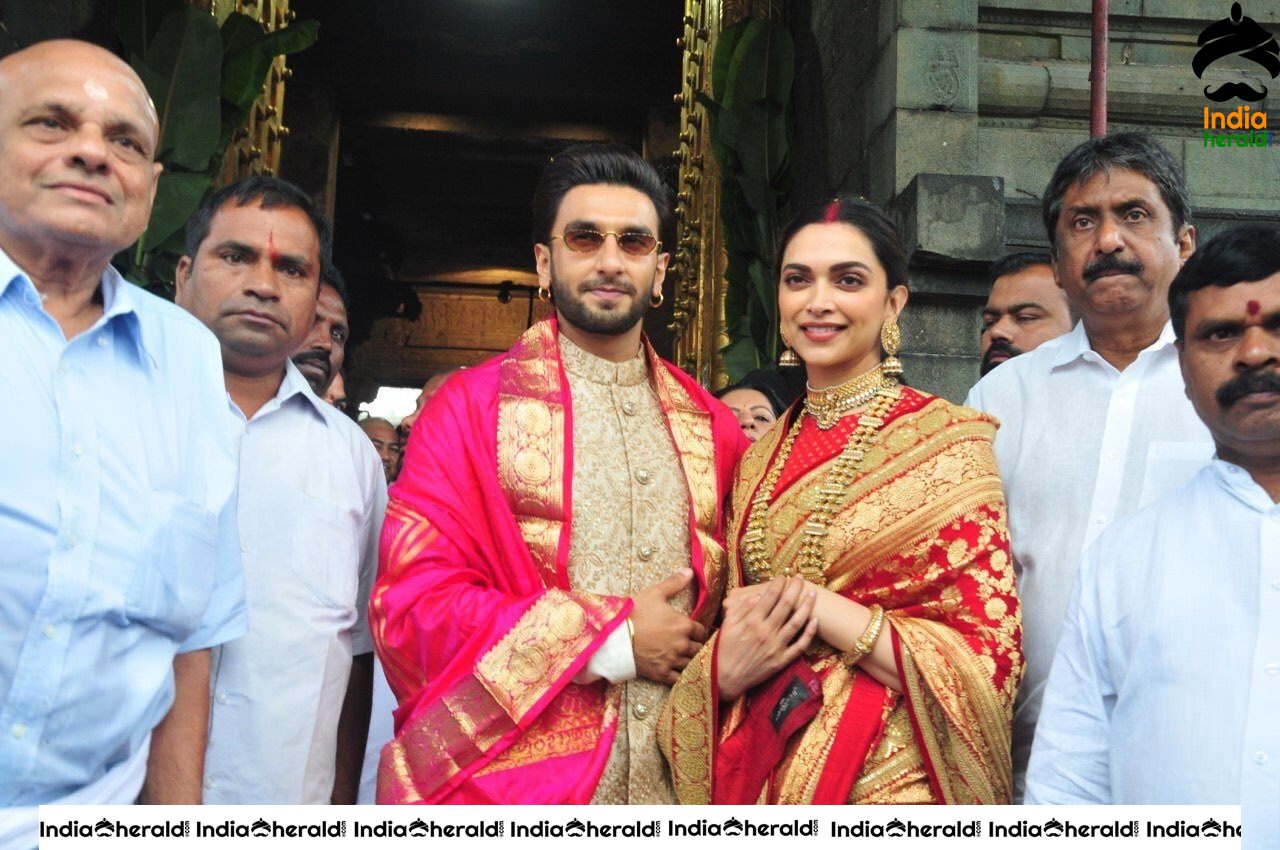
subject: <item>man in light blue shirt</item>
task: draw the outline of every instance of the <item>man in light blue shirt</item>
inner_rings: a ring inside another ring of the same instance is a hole
[[[1085,554],[1047,686],[1028,771],[1027,803],[1242,804],[1244,847],[1280,849],[1280,227],[1249,224],[1219,236],[1192,257],[1172,283],[1169,298],[1186,392],[1214,439],[1217,456],[1190,483],[1109,528]]]
[[[44,803],[130,803],[142,792],[147,801],[198,803],[207,718],[210,649],[246,630],[243,583],[230,501],[236,476],[238,435],[227,413],[217,340],[186,313],[124,281],[108,264],[114,253],[134,242],[146,226],[160,168],[154,161],[158,123],[144,87],[128,66],[104,50],[81,42],[57,41],[37,45],[0,60],[0,396],[6,401],[0,429],[4,473],[0,475],[0,845],[3,849],[35,847],[35,807]]]

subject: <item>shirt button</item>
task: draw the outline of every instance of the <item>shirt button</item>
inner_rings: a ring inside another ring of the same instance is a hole
[[[204,789],[213,789],[215,782],[210,778],[206,778],[204,782]]]
[[[1271,585],[1274,590],[1280,590],[1280,578],[1272,580]]]
[[[240,547],[240,552],[247,554],[249,550],[248,544],[245,542],[241,542]]]
[[[1262,750],[1258,750],[1253,755],[1253,761],[1259,765],[1265,765],[1269,759],[1268,754]]]
[[[1264,669],[1268,676],[1275,676],[1280,675],[1280,663],[1271,662],[1265,665]]]
[[[642,720],[648,716],[648,706],[643,703],[637,703],[632,707],[632,712],[635,717]]]
[[[49,624],[44,627],[43,631],[44,637],[51,639],[55,637],[57,633],[55,626]]]
[[[228,701],[227,693],[219,693],[216,697],[216,701],[220,704],[226,705]]]
[[[643,485],[646,485],[650,483],[652,479],[652,474],[647,470],[642,469],[637,472],[635,477],[638,482]]]
[[[630,401],[625,401],[622,405],[622,410],[625,415],[630,416],[634,416],[636,412],[636,406],[634,402]]]
[[[97,343],[98,347],[103,348],[107,347],[108,341],[105,335],[99,334],[97,337]]]
[[[652,547],[645,545],[647,546],[641,546],[638,551],[638,557],[643,561],[649,561],[652,557],[654,553]]]
[[[1095,523],[1099,525],[1105,525],[1107,521],[1106,516],[1100,516],[1095,519]]]
[[[76,443],[73,447],[72,452],[75,457],[79,457],[83,455],[84,451],[82,444]]]
[[[65,362],[61,362],[58,367],[59,373],[64,375],[69,372],[69,365]]]
[[[18,722],[11,727],[11,734],[14,739],[21,740],[24,738],[27,731],[25,724]]]

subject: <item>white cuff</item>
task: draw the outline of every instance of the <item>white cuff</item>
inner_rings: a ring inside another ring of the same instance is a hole
[[[635,679],[637,674],[629,629],[626,624],[622,624],[611,633],[591,658],[586,666],[572,680],[578,684],[586,684],[603,678],[612,683],[620,683]]]

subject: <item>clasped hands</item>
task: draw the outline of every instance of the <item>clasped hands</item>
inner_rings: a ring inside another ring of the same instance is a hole
[[[815,607],[817,590],[797,576],[735,589],[725,598],[717,659],[718,688],[722,699],[731,700],[787,667],[807,649],[818,629]],[[633,652],[638,677],[673,685],[709,635],[705,627],[671,607],[669,600],[687,587],[694,576],[692,570],[683,570],[639,592],[632,600]]]

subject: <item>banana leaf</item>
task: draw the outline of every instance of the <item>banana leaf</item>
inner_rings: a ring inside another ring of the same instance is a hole
[[[160,141],[157,160],[189,170],[207,169],[219,143],[221,122],[218,76],[209,72],[221,64],[221,40],[216,22],[211,15],[193,7],[185,7],[182,11],[168,15],[149,45],[138,70],[155,102],[160,123]]]
[[[234,13],[227,18],[221,29],[224,58],[222,65],[221,95],[223,99],[247,112],[261,91],[263,81],[275,57],[298,52],[314,44],[318,37],[319,23],[313,20],[301,21],[287,27],[268,32],[254,19],[240,13]]]
[[[161,23],[170,12],[180,12],[186,4],[181,0],[117,0],[117,32],[124,50],[125,55],[131,59],[144,56],[152,40],[160,29]]]

